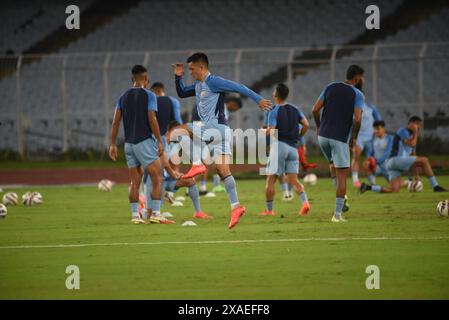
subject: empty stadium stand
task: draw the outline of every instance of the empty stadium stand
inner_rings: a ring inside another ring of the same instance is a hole
[[[194,50],[206,50],[210,58],[213,72],[253,87],[259,86],[263,95],[270,97],[273,83],[268,76],[284,68],[288,59],[306,57],[308,52],[331,52],[334,45],[353,44],[358,39],[369,42],[365,27],[365,7],[370,4],[379,4],[382,19],[393,19],[397,9],[408,4],[402,0],[372,1],[368,0],[333,1],[317,0],[296,1],[292,0],[271,1],[261,0],[236,1],[174,0],[134,1],[125,8],[115,8],[107,19],[93,19],[87,31],[74,37],[62,37],[65,18],[63,5],[49,0],[32,6],[20,0],[11,3],[0,12],[0,18],[9,19],[8,29],[1,30],[0,51],[19,53],[29,50],[36,53],[39,48],[51,48],[53,54],[37,58],[25,56],[21,59],[7,60],[14,66],[20,62],[20,71],[0,77],[0,90],[2,94],[0,105],[0,149],[18,149],[22,144],[27,152],[64,152],[67,148],[90,149],[104,149],[116,98],[130,85],[129,70],[133,64],[142,63],[149,66],[150,80],[166,82],[168,94],[175,95],[170,64],[175,61],[183,61]],[[424,42],[449,42],[449,30],[446,26],[449,18],[449,7],[423,13],[420,19],[407,22],[411,25],[370,43],[380,45],[376,60],[377,83],[372,83],[371,71],[374,46],[338,55],[335,61],[335,79],[343,79],[347,64],[365,59],[367,72],[366,95],[369,100],[374,100],[391,127],[401,125],[406,117],[422,107],[425,117],[433,117],[447,110],[449,71],[449,45],[427,45],[423,64],[423,85],[418,85],[418,61]],[[320,62],[304,68],[295,65],[293,84],[294,93],[293,102],[303,107],[307,115],[322,87],[332,79],[329,63]],[[251,102],[245,100],[245,108],[231,116],[231,127],[259,128],[262,115]],[[91,17],[97,17],[106,1],[82,0],[82,9]],[[183,102],[184,110],[190,111],[193,101]],[[396,47],[393,43],[420,43]],[[424,88],[420,105],[418,94],[420,87]],[[435,127],[431,133],[441,134],[441,128]],[[256,85],[260,80],[267,78],[263,86]],[[373,84],[379,88],[373,96]],[[288,80],[284,71],[282,81]]]

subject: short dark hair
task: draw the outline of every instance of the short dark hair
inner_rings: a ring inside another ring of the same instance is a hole
[[[385,127],[385,122],[382,120],[378,120],[373,122],[373,127]]]
[[[422,122],[422,120],[419,116],[415,115],[411,117],[410,116],[408,123],[417,122]]]
[[[242,107],[242,103],[241,99],[240,99],[236,97],[229,97],[225,98],[225,103],[234,102],[235,102],[240,110]]]
[[[351,65],[347,70],[346,76],[346,80],[350,80],[354,79],[357,75],[363,75],[365,71],[364,70],[363,68],[357,65]]]
[[[288,86],[283,83],[279,83],[276,87],[276,94],[277,98],[278,98],[282,100],[286,100],[289,94],[289,90]]]
[[[147,71],[147,69],[142,65],[134,65],[131,71],[131,72],[133,76],[138,75],[144,73],[148,72]]]
[[[201,52],[197,52],[192,55],[187,59],[187,63],[191,63],[189,62],[196,63],[201,63],[205,64],[208,69],[209,63],[207,55]]]
[[[181,124],[177,121],[175,120],[171,120],[173,121],[170,121],[168,127],[168,131],[169,131],[175,127],[179,126]]]
[[[161,90],[165,89],[164,84],[161,82],[154,82],[151,87],[150,89],[152,90],[159,89],[163,89]]]

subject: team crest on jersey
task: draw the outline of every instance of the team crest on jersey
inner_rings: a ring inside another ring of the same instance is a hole
[[[204,90],[202,91],[201,91],[200,95],[201,97],[205,97],[206,95],[206,91]]]

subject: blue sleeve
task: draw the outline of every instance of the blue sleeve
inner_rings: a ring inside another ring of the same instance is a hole
[[[185,98],[195,96],[195,86],[194,84],[187,86],[185,84],[182,77],[180,76],[175,76],[175,80],[176,88],[177,93],[180,98]]]
[[[245,96],[250,98],[258,104],[262,99],[262,97],[247,87],[241,84],[237,83],[233,81],[227,80],[221,77],[214,76],[208,78],[207,83],[210,89],[214,92],[234,92],[239,93]]]
[[[157,98],[155,94],[148,90],[144,90],[147,92],[148,98],[148,111],[156,111],[157,113],[158,109],[157,102]]]
[[[363,109],[364,103],[365,105],[364,97],[363,93],[359,90],[355,88],[354,89],[356,94],[355,99],[354,108],[361,109]]]
[[[319,101],[323,101],[324,102],[325,97],[325,93],[327,89],[327,87],[323,89],[320,94],[318,98]]]
[[[277,118],[278,114],[279,106],[276,106],[274,109],[269,112],[268,117],[268,126],[276,127],[277,125]]]
[[[369,106],[372,110],[372,114],[373,114],[374,121],[378,121],[382,120],[381,114],[380,113],[377,108],[373,105],[369,105]]]
[[[397,135],[401,138],[401,140],[410,138],[410,136],[411,136],[409,131],[405,128],[402,128],[397,131]]]
[[[298,110],[299,120],[300,121],[301,121],[305,118],[305,114],[299,109],[296,110]]]
[[[376,159],[376,161],[379,165],[380,164],[387,160],[391,152],[393,143],[393,137],[390,135],[387,136],[388,140],[388,143],[384,153],[379,159]]]
[[[333,84],[336,82],[331,82],[333,83],[328,84],[321,92],[318,98],[318,100],[324,102],[327,89]]]
[[[172,102],[174,118],[179,124],[183,124],[183,122],[181,116],[181,110],[180,112],[181,107],[180,102],[176,99],[172,97],[169,97]]]
[[[123,106],[122,105],[122,97],[120,97],[117,102],[115,108],[118,109],[122,110]]]

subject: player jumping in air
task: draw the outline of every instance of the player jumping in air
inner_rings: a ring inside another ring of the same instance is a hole
[[[334,214],[332,218],[332,222],[344,222],[346,221],[342,216],[346,193],[346,180],[350,163],[350,149],[358,138],[358,134],[361,124],[362,110],[364,103],[364,96],[362,92],[354,86],[360,82],[363,83],[364,71],[362,68],[356,65],[352,65],[348,68],[345,82],[335,82],[328,85],[321,93],[312,110],[318,133],[318,143],[324,155],[330,163],[329,167],[334,184],[336,184],[336,200]]]
[[[273,202],[275,191],[275,183],[278,177],[286,174],[288,183],[292,185],[302,202],[302,207],[298,213],[303,216],[307,215],[310,210],[310,205],[303,186],[299,181],[297,176],[299,171],[299,158],[297,150],[297,145],[299,138],[304,136],[308,129],[309,124],[303,113],[296,107],[286,102],[289,92],[288,87],[284,84],[278,84],[273,94],[273,97],[276,104],[272,111],[269,112],[268,119],[267,135],[273,135],[274,129],[278,129],[277,145],[277,149],[271,146],[267,166],[266,193],[266,210],[260,215],[275,215],[273,208]],[[300,123],[302,128],[299,137],[298,134]]]
[[[412,116],[409,120],[407,128],[400,128],[395,134],[391,151],[389,158],[386,163],[386,167],[388,171],[389,181],[389,187],[382,187],[378,185],[372,185],[372,186],[364,184],[360,187],[360,194],[370,190],[374,192],[384,193],[399,192],[403,183],[401,178],[401,174],[413,168],[415,173],[415,179],[419,181],[418,168],[422,168],[433,188],[434,192],[442,192],[447,191],[439,185],[435,177],[427,157],[417,157],[415,148],[418,140],[420,127],[422,119],[417,116]]]
[[[226,122],[224,110],[224,94],[227,92],[234,92],[242,94],[250,98],[257,103],[262,110],[271,108],[271,102],[263,98],[245,86],[210,74],[208,58],[204,53],[195,53],[187,59],[190,72],[195,81],[192,85],[186,86],[183,81],[184,67],[182,63],[177,63],[173,65],[174,69],[177,93],[180,98],[196,97],[197,110],[200,121],[196,123],[201,131],[201,140],[210,142],[208,146],[213,155],[213,159],[216,165],[216,169],[224,184],[231,206],[231,220],[228,227],[231,229],[236,226],[240,218],[246,211],[245,207],[241,205],[238,199],[235,180],[232,175],[229,167],[231,154],[230,143],[231,134]],[[204,173],[206,167],[200,163],[194,163],[191,170],[183,177],[188,178],[200,173]],[[210,129],[214,129],[220,131],[221,139],[214,139],[211,143]]]
[[[141,219],[138,212],[139,204],[139,187],[142,180],[142,175],[140,169],[141,165],[148,173],[153,184],[152,195],[152,213],[160,213],[162,177],[161,163],[159,158],[163,151],[163,144],[156,115],[158,109],[156,96],[150,91],[146,89],[148,85],[148,78],[147,69],[143,66],[137,65],[132,68],[132,75],[133,87],[127,90],[119,99],[116,105],[114,117],[112,124],[111,140],[109,150],[109,155],[115,162],[117,158],[117,151],[116,140],[122,118],[123,122],[125,138],[125,155],[129,171],[131,183],[129,190],[129,198],[132,216],[132,223],[137,224],[143,224],[147,223],[145,220]]]

